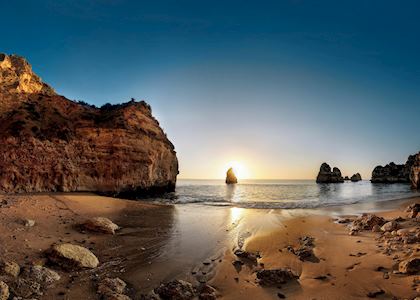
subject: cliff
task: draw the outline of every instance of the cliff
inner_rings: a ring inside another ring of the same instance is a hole
[[[174,191],[178,170],[178,163],[174,147],[165,134],[152,114],[150,106],[143,101],[139,102],[133,101],[118,105],[106,105],[101,108],[74,102],[56,94],[54,90],[33,73],[29,64],[22,57],[0,54],[0,191],[9,193],[63,191],[90,191],[131,198],[144,193]]]

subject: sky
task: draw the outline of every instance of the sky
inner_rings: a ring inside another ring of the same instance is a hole
[[[322,162],[339,167],[345,176],[360,172],[364,179],[369,179],[373,168],[391,161],[403,164],[409,155],[420,151],[420,1],[307,1],[301,0],[279,1],[184,1],[72,0],[2,1],[0,52],[25,56],[33,66],[34,71],[68,99],[81,100],[97,105],[127,101],[132,97],[146,100],[152,107],[153,113],[175,146],[180,165],[180,178],[222,178],[230,164],[240,165],[242,177],[265,179],[311,179],[315,177]]]

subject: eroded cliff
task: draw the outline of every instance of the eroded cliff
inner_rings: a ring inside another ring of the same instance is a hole
[[[178,163],[173,144],[169,141],[156,119],[152,115],[150,106],[143,101],[139,102],[133,101],[119,105],[107,105],[99,108],[74,102],[56,94],[53,89],[44,83],[32,71],[31,67],[23,58],[0,54],[0,191],[13,193],[22,192],[73,191],[91,191],[132,198],[144,193],[173,191],[178,173]]]

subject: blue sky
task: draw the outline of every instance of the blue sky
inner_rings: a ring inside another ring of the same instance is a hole
[[[121,0],[87,1],[18,1],[2,1],[2,35],[0,51],[19,54],[28,58],[36,72],[60,93],[71,99],[82,100],[98,105],[126,101],[132,97],[145,100],[151,104],[155,115],[175,145],[180,162],[180,176],[186,178],[221,178],[229,161],[239,161],[247,168],[250,176],[261,178],[313,178],[323,160],[339,167],[347,176],[359,171],[367,179],[374,166],[392,161],[404,162],[408,154],[420,151],[420,58],[420,3],[416,1],[128,1]]]

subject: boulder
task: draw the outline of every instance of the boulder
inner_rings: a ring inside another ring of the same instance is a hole
[[[109,234],[115,234],[115,231],[119,229],[119,226],[117,225],[107,218],[101,217],[96,217],[85,221],[82,225],[81,223],[82,228],[89,231],[99,232]]]
[[[1,281],[0,282],[0,300],[5,300],[9,299],[9,296],[10,294],[8,285],[5,282]]]
[[[194,298],[195,294],[195,291],[191,283],[185,281],[179,280],[174,280],[170,282],[161,285],[153,291],[159,295],[162,300],[186,300]]]
[[[233,168],[229,168],[226,175],[226,181],[225,179],[226,184],[236,184],[238,181],[236,176],[233,170]]]
[[[216,300],[217,298],[217,293],[216,289],[211,286],[207,284],[203,284],[199,289],[199,300]]]
[[[89,250],[83,247],[67,243],[63,244],[53,245],[49,251],[48,255],[48,259],[53,262],[65,268],[95,268],[98,266],[99,262],[96,256]]]
[[[403,261],[399,263],[399,272],[406,274],[418,274],[420,271],[420,257],[414,257]]]
[[[323,163],[320,168],[320,170],[317,176],[316,182],[319,183],[340,183],[344,182],[344,178],[342,177],[341,172],[337,167],[334,167],[332,171],[331,172],[331,168],[327,163]]]
[[[353,182],[357,182],[362,180],[362,178],[360,174],[361,173],[356,173],[355,175],[354,173],[351,177],[351,181]]]
[[[296,275],[289,269],[273,269],[271,270],[261,270],[257,271],[257,279],[259,280],[260,284],[269,286],[274,285],[283,284],[289,281],[298,279],[300,277]]]

